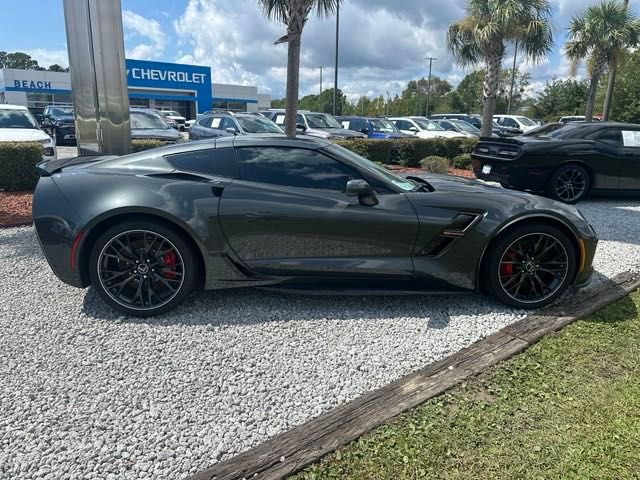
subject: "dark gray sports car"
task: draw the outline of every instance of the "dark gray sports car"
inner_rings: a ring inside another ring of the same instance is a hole
[[[536,308],[556,300],[569,286],[581,286],[589,281],[598,237],[577,209],[545,198],[488,186],[479,182],[446,176],[400,177],[341,147],[320,139],[290,139],[279,135],[258,137],[244,136],[179,144],[120,157],[78,158],[40,164],[41,177],[34,195],[33,215],[38,237],[51,267],[60,280],[77,287],[93,286],[109,305],[130,315],[147,316],[162,313],[178,305],[193,289],[221,289],[253,286],[308,293],[416,293],[486,291],[507,304],[522,308]]]

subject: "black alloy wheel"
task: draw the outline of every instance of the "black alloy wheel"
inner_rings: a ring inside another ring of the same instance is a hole
[[[574,245],[564,232],[553,226],[542,224],[533,224],[516,228],[500,239],[491,252],[488,267],[489,283],[493,294],[506,304],[519,308],[537,308],[550,304],[564,293],[575,277],[578,260],[578,256]]]
[[[98,239],[93,248],[90,260],[90,271],[92,283],[102,298],[112,307],[129,315],[144,316],[156,315],[172,309],[182,301],[194,287],[197,267],[194,256],[189,246],[179,234],[161,224],[153,222],[132,222],[119,224],[106,230]]]
[[[590,186],[590,178],[586,169],[579,165],[567,165],[557,170],[552,177],[548,188],[550,196],[559,201],[570,204],[576,203],[583,199],[588,193]]]

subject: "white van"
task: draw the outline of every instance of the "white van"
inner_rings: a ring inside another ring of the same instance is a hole
[[[527,117],[515,115],[494,115],[493,119],[500,125],[506,127],[521,129],[523,133],[533,129],[538,127],[539,125],[535,122]]]

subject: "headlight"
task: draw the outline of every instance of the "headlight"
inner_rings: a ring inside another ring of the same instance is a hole
[[[53,156],[55,153],[54,148],[52,147],[45,147],[43,150],[45,156]]]
[[[44,146],[49,145],[53,142],[52,141],[49,137],[49,139],[38,140],[38,144],[39,143]]]

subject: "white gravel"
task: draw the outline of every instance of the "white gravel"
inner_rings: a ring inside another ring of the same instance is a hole
[[[142,321],[122,318],[104,306],[92,290],[82,291],[64,285],[52,274],[40,252],[32,227],[0,230],[0,420],[0,479],[177,479],[251,447],[280,432],[454,352],[521,318],[523,313],[512,311],[480,296],[338,298],[292,296],[251,291],[209,292],[198,295],[178,310],[160,318]],[[596,262],[598,282],[628,269],[640,270],[640,200],[626,201],[591,201],[580,205],[602,238]]]

